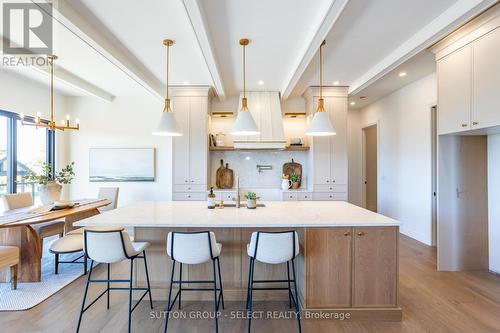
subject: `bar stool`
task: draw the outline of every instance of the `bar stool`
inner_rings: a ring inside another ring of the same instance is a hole
[[[102,228],[85,228],[84,233],[84,253],[91,261],[90,268],[86,285],[77,327],[77,333],[79,331],[83,313],[105,294],[107,294],[107,307],[109,310],[110,294],[110,290],[129,290],[129,298],[128,332],[131,333],[131,319],[132,313],[145,296],[149,294],[150,307],[153,308],[145,249],[150,245],[146,242],[132,242],[126,232],[121,228],[109,228],[105,230]],[[119,262],[126,259],[130,259],[130,278],[127,280],[110,279],[110,264]],[[145,270],[147,283],[147,288],[132,287],[133,277],[133,268],[134,260],[140,258],[144,259]],[[107,288],[96,298],[89,305],[85,306],[88,289],[90,283],[107,283]],[[107,264],[107,279],[92,279],[92,274],[94,262]],[[145,291],[136,304],[132,307],[132,292],[135,290],[141,290]],[[110,287],[110,283],[122,283],[124,282],[130,283],[128,287]]]
[[[173,261],[172,265],[169,291],[166,312],[167,312],[165,328],[165,333],[167,331],[169,315],[178,297],[180,310],[181,306],[181,297],[183,291],[204,291],[213,290],[214,296],[215,322],[216,332],[218,332],[218,318],[217,313],[221,304],[224,310],[224,300],[219,257],[221,252],[222,245],[216,242],[215,233],[207,231],[199,232],[169,232],[167,236],[167,253]],[[213,280],[199,281],[201,280],[194,281],[182,280],[182,272],[183,264],[195,265],[208,262],[212,259],[213,275]],[[204,283],[213,283],[213,288],[187,288],[181,287],[183,283],[197,284]],[[174,283],[179,285],[179,289],[171,303],[172,289]],[[179,262],[179,280],[174,280],[174,274],[176,262]],[[219,281],[219,288],[217,288],[217,274]],[[217,297],[217,291],[219,291],[219,295]]]
[[[252,233],[250,242],[247,246],[247,253],[250,258],[249,272],[247,292],[247,301],[246,308],[249,312],[248,332],[251,332],[251,322],[253,307],[253,290],[288,290],[289,306],[291,309],[293,300],[297,316],[299,333],[301,332],[300,307],[297,290],[294,258],[299,254],[299,244],[297,232],[293,231],[273,232],[264,232],[260,231]],[[255,260],[267,264],[287,264],[287,280],[254,280],[255,264]],[[284,283],[288,283],[287,287],[254,287],[254,284],[263,283]],[[292,267],[293,277],[294,278],[290,279],[290,262]],[[295,296],[292,292],[291,282],[294,286]]]

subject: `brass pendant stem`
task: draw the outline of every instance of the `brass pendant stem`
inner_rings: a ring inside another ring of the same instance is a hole
[[[247,109],[246,92],[246,47],[249,43],[249,39],[240,39],[239,43],[243,46],[243,93],[242,106],[242,110],[246,110]]]

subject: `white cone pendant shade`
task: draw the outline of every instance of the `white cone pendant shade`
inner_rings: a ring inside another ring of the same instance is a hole
[[[159,136],[181,136],[183,135],[177,122],[172,111],[170,106],[169,91],[169,48],[173,45],[173,41],[169,39],[164,39],[163,44],[167,47],[166,60],[166,93],[165,104],[157,129],[151,134]]]
[[[169,105],[170,101],[166,102],[165,110],[162,113],[157,129],[152,133],[153,135],[164,136],[183,136],[179,126]]]
[[[306,133],[306,135],[313,136],[328,136],[335,135],[336,132],[330,121],[328,114],[325,112],[316,112],[314,115],[312,120]]]
[[[316,111],[310,124],[306,132],[306,135],[311,136],[329,136],[336,135],[336,131],[332,125],[327,112],[325,112],[324,107],[324,101],[322,93],[323,84],[322,86],[323,79],[322,70],[322,48],[325,44],[324,40],[320,46],[320,95],[318,101],[318,106]]]
[[[231,135],[238,136],[243,136],[256,135],[260,134],[257,126],[252,116],[247,107],[247,102],[246,98],[242,98],[242,109],[238,112],[236,120],[231,131]]]
[[[236,136],[248,136],[261,134],[251,114],[248,109],[247,104],[247,98],[245,97],[246,87],[246,51],[245,47],[249,44],[249,39],[241,39],[239,42],[242,47],[243,45],[243,82],[244,86],[243,91],[242,106],[240,110],[237,115],[236,120],[231,131],[231,135]]]

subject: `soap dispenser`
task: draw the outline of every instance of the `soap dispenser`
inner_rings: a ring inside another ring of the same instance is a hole
[[[214,209],[216,206],[216,196],[213,192],[213,186],[212,188],[211,186],[210,191],[207,197],[207,205],[208,209]]]

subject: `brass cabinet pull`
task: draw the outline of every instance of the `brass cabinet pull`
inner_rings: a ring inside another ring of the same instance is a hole
[[[362,231],[361,231],[356,234],[359,236],[363,236],[365,233]]]
[[[467,127],[467,124],[466,123],[462,123],[462,127]]]
[[[349,236],[351,233],[347,231],[345,233],[344,231],[344,236]]]
[[[478,122],[474,122],[471,124],[475,125],[478,125]]]

